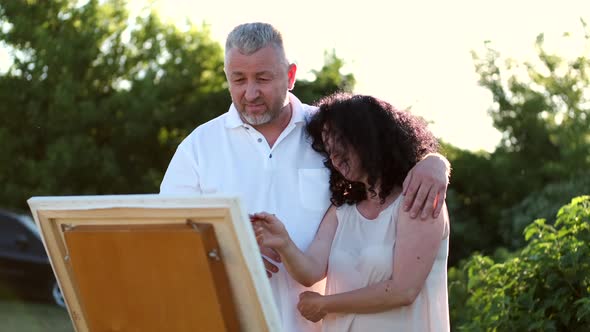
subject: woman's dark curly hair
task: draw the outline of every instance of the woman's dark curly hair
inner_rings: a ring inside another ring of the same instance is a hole
[[[425,121],[407,112],[398,110],[388,103],[370,96],[338,92],[322,99],[318,103],[319,109],[307,125],[307,131],[311,138],[313,149],[326,157],[324,164],[330,171],[330,187],[332,204],[338,206],[357,203],[367,198],[367,189],[363,183],[348,181],[334,168],[322,137],[328,137],[335,143],[337,152],[351,150],[358,155],[363,174],[367,174],[368,192],[379,196],[382,203],[396,187],[401,187],[406,176],[413,166],[427,154],[438,150],[438,141],[428,129]]]

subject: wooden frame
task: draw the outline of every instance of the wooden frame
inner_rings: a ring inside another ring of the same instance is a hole
[[[114,330],[169,331],[279,331],[280,323],[271,290],[250,223],[237,198],[221,196],[211,197],[191,197],[148,195],[33,197],[28,202],[39,229],[53,269],[65,299],[69,313],[76,331]]]

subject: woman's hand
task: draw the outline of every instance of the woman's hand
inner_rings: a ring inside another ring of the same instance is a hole
[[[300,294],[299,298],[298,309],[303,317],[312,322],[317,322],[325,317],[327,313],[324,309],[324,305],[323,301],[324,297],[318,293],[314,292],[307,291]]]
[[[291,241],[288,232],[283,224],[274,214],[270,214],[266,212],[261,212],[250,215],[250,218],[253,225],[257,241],[260,247],[265,247],[275,249],[278,251],[287,247]]]

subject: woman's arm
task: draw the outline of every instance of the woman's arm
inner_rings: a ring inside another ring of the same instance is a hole
[[[302,293],[298,308],[305,317],[313,317],[317,319],[317,313],[329,313],[333,312],[344,313],[374,313],[412,304],[422,288],[431,270],[442,240],[446,224],[448,220],[448,215],[444,206],[443,213],[437,218],[430,217],[426,222],[410,219],[409,212],[399,210],[392,279],[356,290],[338,294],[323,296],[310,292]]]
[[[260,246],[270,247],[276,250],[280,256],[283,264],[290,275],[301,284],[308,287],[323,279],[326,275],[328,260],[332,243],[337,227],[336,208],[332,205],[324,216],[316,234],[308,249],[303,253],[294,243],[288,234],[282,223],[273,215],[266,213],[261,213],[253,215],[256,236]]]

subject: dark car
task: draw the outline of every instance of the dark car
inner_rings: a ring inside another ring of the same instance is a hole
[[[0,209],[0,296],[5,297],[38,300],[48,300],[60,306],[65,307],[64,299],[55,278],[47,255],[41,240],[39,232],[33,220],[27,215],[16,214]]]

